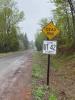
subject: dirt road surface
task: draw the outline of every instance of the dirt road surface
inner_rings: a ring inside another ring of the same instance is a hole
[[[11,54],[4,57],[1,57],[0,60],[0,100],[31,100],[32,96],[31,98],[31,79],[32,63],[32,53],[29,49],[29,51],[25,51]]]

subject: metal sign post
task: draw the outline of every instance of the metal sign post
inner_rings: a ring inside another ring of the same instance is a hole
[[[47,75],[47,85],[49,85],[49,79],[50,67],[51,63],[50,65],[51,61],[50,57],[51,53],[52,55],[56,54],[56,52],[57,42],[55,41],[49,41],[50,40],[59,34],[59,31],[57,27],[51,22],[45,26],[42,30],[42,31],[46,36],[48,39],[48,41],[45,41],[43,43],[43,52],[44,54],[48,54],[48,62]]]
[[[50,54],[48,54],[48,64],[47,75],[47,85],[49,85],[49,79],[50,67]]]
[[[50,57],[51,53],[52,55],[56,54],[57,42],[58,41],[51,41],[45,40],[43,43],[43,52],[44,54],[48,54],[48,60],[47,73],[47,85],[49,85],[49,77],[50,69],[51,61]]]

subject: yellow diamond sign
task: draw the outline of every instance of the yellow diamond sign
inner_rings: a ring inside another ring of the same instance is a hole
[[[51,22],[52,23],[50,23],[44,27],[42,31],[44,31],[42,32],[46,34],[44,35],[46,35],[48,39],[52,39],[53,38],[60,33],[59,32],[59,31],[55,25]]]

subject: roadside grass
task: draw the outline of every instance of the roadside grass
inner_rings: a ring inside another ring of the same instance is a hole
[[[57,97],[53,94],[52,93],[49,97],[49,100],[57,100]]]
[[[33,89],[32,87],[33,92],[32,90],[33,100],[57,100],[56,96],[52,90],[51,92],[51,89],[46,85],[46,81],[47,69],[47,56],[42,54],[41,52],[34,52],[33,55],[33,60],[32,75],[32,85]]]
[[[6,53],[0,53],[0,57],[2,57],[8,54]]]
[[[33,100],[43,100],[43,98],[45,94],[45,89],[43,84],[45,83],[42,84],[41,82],[43,81],[45,71],[44,66],[43,66],[41,61],[42,59],[41,60],[42,55],[41,52],[34,52],[33,57],[33,65],[32,76],[33,80],[32,78],[33,92]]]
[[[4,53],[0,53],[0,58],[10,55],[14,54],[12,53],[17,53],[15,52],[8,52]]]
[[[39,79],[43,78],[43,73],[44,71],[41,65],[35,64],[34,66],[33,64],[32,76],[33,77],[36,79],[37,78],[41,78]]]
[[[14,54],[21,53],[25,51],[19,51],[21,50],[17,51],[9,52],[4,53],[0,53],[0,58],[3,57]]]
[[[2,57],[13,54],[15,52],[8,52],[4,53],[0,53],[0,57]]]
[[[62,89],[64,89],[63,83],[62,82],[64,82],[66,84],[68,84],[68,81],[72,80],[73,82],[72,77],[74,77],[75,76],[75,72],[74,68],[75,64],[75,54],[71,55],[66,55],[68,56],[64,55],[63,56],[59,55],[51,56],[51,73],[55,76],[50,76],[50,78],[53,83],[50,83],[50,84],[49,88],[46,84],[47,66],[47,55],[44,55],[40,52],[34,52],[33,55],[33,62],[32,77],[32,85],[33,89],[32,87],[33,93],[32,91],[33,96],[33,100],[58,100],[58,98],[62,97],[60,98],[64,98],[61,100],[66,100],[66,96],[67,94],[64,96],[61,97],[61,95],[64,95],[62,94],[66,92],[64,91],[62,92]],[[61,90],[60,86],[60,84],[62,88]],[[54,82],[52,81],[54,78]],[[62,81],[58,81],[59,80],[60,80]],[[68,100],[70,100],[69,98]]]
[[[33,90],[33,95],[35,99],[33,100],[42,100],[44,95],[45,95],[45,91],[43,86],[36,86],[35,90]]]

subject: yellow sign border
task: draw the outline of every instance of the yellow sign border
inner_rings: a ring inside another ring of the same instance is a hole
[[[43,27],[42,32],[45,33],[45,34],[49,40],[53,38],[59,34],[60,32],[58,28],[51,22],[49,23],[45,26]],[[53,32],[54,35],[48,35],[46,34],[48,33],[43,30],[50,25],[50,24],[54,26],[53,27],[57,28],[56,29],[55,33]]]

